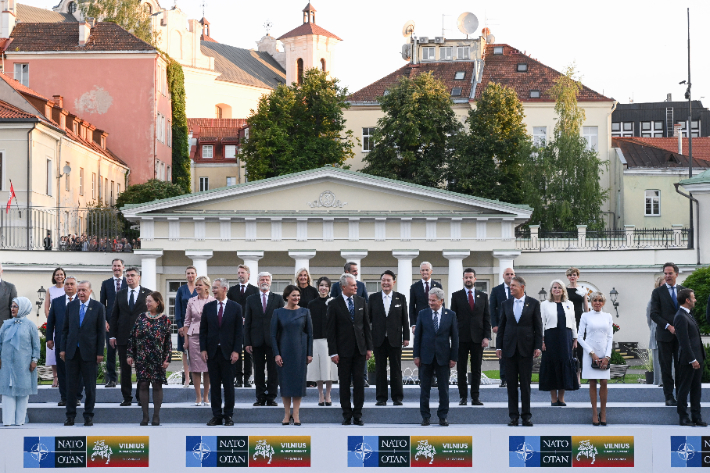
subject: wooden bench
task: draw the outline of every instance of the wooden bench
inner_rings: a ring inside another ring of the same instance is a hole
[[[621,365],[612,364],[610,367],[610,379],[622,379],[622,382],[625,383],[625,376],[629,367],[628,365]]]

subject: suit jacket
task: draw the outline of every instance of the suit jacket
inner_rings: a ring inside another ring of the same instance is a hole
[[[417,325],[417,316],[421,311],[429,308],[428,303],[428,294],[425,294],[425,287],[420,278],[418,281],[411,285],[410,289],[409,304],[409,313],[410,325]],[[441,288],[443,289],[441,284],[435,281],[430,279],[430,290],[435,287]]]
[[[679,308],[675,315],[673,323],[679,343],[679,364],[688,364],[695,360],[701,363],[705,360],[705,350],[701,338],[700,331],[692,315],[687,312],[682,308]]]
[[[365,355],[367,351],[373,350],[372,337],[368,317],[367,303],[363,297],[353,296],[354,316],[352,320],[345,301],[342,295],[334,299],[328,304],[327,315],[328,322],[327,332],[329,356],[338,355],[342,357],[352,357],[356,355]]]
[[[662,342],[672,342],[675,336],[665,328],[667,324],[673,325],[675,316],[679,308],[676,308],[670,295],[668,288],[665,283],[663,285],[653,290],[651,298],[651,318],[657,325],[656,340]],[[676,286],[676,296],[684,287],[678,284]]]
[[[274,310],[278,308],[284,307],[285,303],[281,294],[269,293],[267,300],[266,312],[263,311],[261,296],[261,291],[246,298],[245,309],[244,334],[244,346],[260,347],[264,345],[271,348],[271,320]]]
[[[357,280],[357,290],[356,295],[365,299],[365,302],[369,303],[369,296],[367,291],[366,286],[363,282]],[[342,296],[342,292],[339,281],[335,281],[331,288],[331,294],[330,292],[331,297],[335,297]]]
[[[513,357],[517,350],[520,356],[532,357],[535,350],[541,349],[542,345],[543,333],[540,309],[540,305],[537,299],[525,295],[524,307],[519,322],[516,322],[514,314],[514,297],[503,302],[498,329],[497,348],[502,350],[503,357]]]
[[[441,312],[439,326],[439,330],[435,331],[433,316],[433,312],[430,308],[421,311],[418,316],[418,323],[415,332],[413,354],[413,358],[420,358],[421,363],[430,364],[435,361],[441,366],[449,364],[449,361],[458,361],[459,338],[457,317],[455,312],[442,307]]]
[[[12,300],[17,297],[17,291],[15,285],[4,280],[0,281],[0,323],[12,317],[10,309],[11,308]]]
[[[241,353],[242,349],[243,331],[243,324],[241,306],[235,302],[227,299],[224,309],[221,326],[219,325],[218,314],[218,301],[214,300],[205,304],[200,322],[200,350],[208,352],[208,358],[214,358],[220,348],[225,359],[230,359],[232,352]]]
[[[507,293],[505,287],[505,283],[501,283],[500,285],[494,287],[491,291],[489,303],[489,308],[491,316],[491,325],[496,328],[499,325],[500,315],[502,304],[508,298]]]
[[[391,302],[389,314],[386,312],[382,296],[382,290],[373,294],[372,298],[367,305],[368,309],[368,317],[372,327],[372,332],[373,346],[378,347],[382,346],[384,342],[386,333],[391,347],[402,347],[402,340],[410,340],[407,301],[403,294],[393,291],[390,293],[391,297]]]
[[[491,340],[491,318],[489,310],[488,298],[486,294],[478,290],[474,290],[474,309],[472,312],[469,303],[466,288],[452,293],[450,309],[457,315],[459,339],[462,342],[468,342],[481,343],[484,338]]]
[[[106,308],[106,313],[109,318],[113,311],[113,307],[115,300],[116,296],[116,292],[115,283],[113,277],[103,281],[101,286],[100,293],[100,301]],[[122,289],[127,286],[126,278],[122,277],[121,288]]]
[[[105,340],[105,307],[98,301],[90,299],[87,306],[83,323],[80,324],[80,310],[81,303],[77,298],[67,305],[60,344],[60,352],[65,352],[66,359],[74,358],[77,348],[83,361],[96,363],[98,356],[103,356]]]
[[[146,312],[147,308],[145,304],[145,299],[152,291],[141,286],[139,291],[132,311],[130,310],[128,302],[128,286],[124,286],[116,296],[109,324],[110,328],[109,335],[110,338],[116,338],[116,345],[127,345],[129,336],[139,314]]]
[[[49,313],[47,318],[46,339],[48,341],[54,341],[55,345],[55,348],[59,348],[62,336],[67,305],[66,302],[66,295],[62,295],[52,300]],[[72,302],[76,300],[76,294],[74,294]]]
[[[238,303],[242,309],[242,314],[245,315],[246,309],[245,304],[248,297],[254,294],[258,294],[260,292],[257,286],[247,283],[244,296],[242,296],[239,284],[231,287],[230,288],[227,294],[228,299]]]

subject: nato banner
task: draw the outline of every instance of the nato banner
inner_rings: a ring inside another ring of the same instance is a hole
[[[710,467],[710,437],[706,436],[671,436],[671,467]]]
[[[634,467],[634,436],[509,436],[509,467]]]
[[[106,467],[129,468],[149,467],[149,436],[85,436],[63,437],[24,437],[23,468],[67,468]]]
[[[472,436],[348,436],[348,467],[472,467]]]
[[[311,436],[186,436],[186,467],[310,467],[311,461]]]

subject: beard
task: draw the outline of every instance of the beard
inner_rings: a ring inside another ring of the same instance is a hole
[[[266,284],[262,284],[258,287],[260,287],[260,290],[264,291],[264,290],[268,291],[270,289],[270,285]]]

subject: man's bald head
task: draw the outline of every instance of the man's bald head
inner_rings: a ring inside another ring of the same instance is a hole
[[[510,285],[511,282],[513,277],[515,277],[515,272],[513,268],[506,268],[503,274],[503,279],[505,283],[505,284]]]

